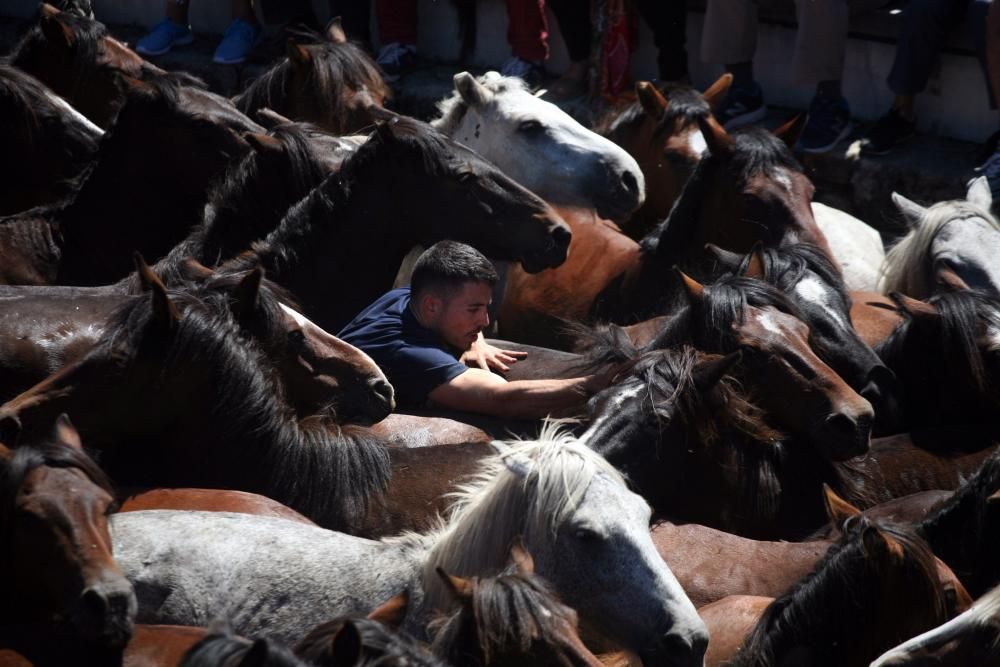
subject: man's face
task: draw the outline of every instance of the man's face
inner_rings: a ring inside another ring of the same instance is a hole
[[[432,297],[437,301],[433,321],[429,323],[451,347],[461,350],[467,350],[476,339],[478,335],[489,323],[487,307],[492,301],[492,289],[488,284],[475,282],[464,283],[461,288],[442,297]]]

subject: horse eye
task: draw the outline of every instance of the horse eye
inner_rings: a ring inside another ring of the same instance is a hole
[[[467,184],[475,181],[477,177],[473,172],[462,172],[458,177],[458,181],[463,184]]]
[[[288,341],[291,346],[296,347],[303,347],[305,342],[305,336],[303,332],[299,329],[295,329],[288,333]]]
[[[592,544],[600,541],[600,535],[594,530],[587,528],[577,528],[572,535],[579,541]]]
[[[518,127],[519,132],[531,134],[538,133],[544,130],[544,126],[537,120],[527,120],[521,122]]]

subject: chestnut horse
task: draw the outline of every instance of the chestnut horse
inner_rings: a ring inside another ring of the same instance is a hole
[[[292,120],[310,122],[331,133],[341,135],[362,131],[376,120],[370,110],[371,106],[382,107],[392,91],[382,78],[378,67],[361,47],[349,42],[339,23],[336,19],[328,27],[324,35],[299,30],[287,44],[287,55],[250,84],[244,91],[231,100],[238,109],[249,116],[259,109],[266,107]]]
[[[112,556],[108,520],[114,498],[105,475],[83,451],[78,434],[63,414],[47,425],[53,430],[30,444],[26,443],[12,452],[0,446],[0,470],[2,474],[0,524],[4,577],[0,584],[5,602],[0,612],[0,645],[41,664],[69,664],[113,655],[124,647],[132,634],[137,602],[130,582],[123,576]]]
[[[0,145],[4,146],[5,156],[0,165],[0,180],[4,185],[0,199],[0,215],[7,215],[60,200],[73,192],[76,178],[96,155],[102,131],[31,76],[13,67],[0,63],[0,117],[5,118],[0,128]]]
[[[222,174],[230,160],[247,152],[250,147],[241,134],[263,130],[225,102],[205,91],[182,84],[172,76],[165,75],[149,83],[132,80],[126,84],[128,98],[111,131],[103,138],[98,156],[72,199],[62,204],[0,219],[0,284],[50,284],[101,285],[128,275],[134,250],[150,258],[160,258],[187,235],[189,228],[200,219],[208,184]],[[139,162],[134,159],[138,151],[144,158]],[[134,224],[141,217],[143,224]]]

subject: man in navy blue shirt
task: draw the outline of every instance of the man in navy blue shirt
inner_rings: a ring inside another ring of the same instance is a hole
[[[442,241],[425,251],[415,264],[410,286],[389,291],[361,313],[337,335],[369,354],[384,371],[395,389],[401,407],[422,407],[427,405],[513,418],[540,418],[582,405],[588,396],[606,386],[609,375],[597,375],[557,380],[526,380],[510,382],[484,368],[473,368],[464,363],[468,359],[504,371],[508,364],[516,362],[524,353],[503,351],[484,343],[481,332],[489,323],[488,307],[492,298],[492,289],[498,278],[493,265],[475,249],[462,243]]]

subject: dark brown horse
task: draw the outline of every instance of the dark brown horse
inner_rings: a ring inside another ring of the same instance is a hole
[[[671,208],[707,147],[697,120],[708,117],[725,96],[733,78],[727,72],[702,94],[688,86],[668,85],[662,89],[645,80],[636,84],[636,101],[600,124],[597,131],[626,150],[640,166],[646,183],[646,197],[644,203],[622,226],[624,232],[632,238],[641,239],[669,214]]]
[[[200,220],[208,183],[222,174],[228,162],[250,150],[242,133],[263,131],[221,98],[165,75],[149,83],[133,80],[127,83],[128,99],[114,125],[102,141],[99,154],[73,199],[59,205],[0,219],[0,284],[53,284],[100,285],[122,278],[130,272],[132,252],[139,251],[146,257],[159,258],[186,236],[190,227]]]
[[[290,209],[278,228],[249,252],[222,266],[223,271],[265,267],[268,277],[293,292],[311,319],[328,331],[337,331],[392,286],[401,261],[414,245],[428,245],[445,238],[470,243],[491,258],[520,261],[529,272],[560,265],[565,260],[571,234],[554,210],[485,160],[421,122],[397,116],[379,126],[364,145],[306,198]]]
[[[576,612],[559,601],[547,582],[535,575],[532,557],[519,545],[515,544],[511,551],[515,572],[496,576],[467,578],[451,576],[439,568],[438,574],[458,604],[458,609],[446,619],[442,620],[432,644],[434,653],[450,664],[477,667],[512,665],[561,665],[567,667],[597,667],[603,664],[585,646],[578,633],[578,621]]]
[[[769,605],[729,664],[736,666],[797,664],[863,667],[888,647],[948,620],[948,605],[940,581],[936,562],[928,546],[910,530],[857,517],[844,525],[842,537],[817,566],[814,572]]]
[[[580,438],[622,469],[661,515],[678,521],[695,522],[757,539],[784,539],[802,537],[827,522],[821,494],[824,482],[853,504],[865,508],[903,495],[929,489],[954,489],[989,456],[993,437],[970,429],[876,439],[869,455],[833,464],[806,442],[784,438],[764,423],[765,413],[748,400],[748,393],[724,375],[737,359],[703,359],[689,350],[664,351],[642,359],[628,379],[598,395],[593,404],[595,411],[592,427]]]
[[[289,306],[290,297],[274,284],[262,280],[260,273],[219,275],[200,267],[188,266],[198,283],[184,282],[183,290],[209,307],[232,313],[247,344],[259,347],[271,363],[291,405],[301,416],[323,411],[332,403],[337,405],[341,420],[361,419],[362,424],[380,420],[392,406],[392,392],[382,372],[367,355],[318,328]],[[102,337],[113,312],[142,297],[119,294],[100,288],[26,287],[0,287],[5,309],[0,313],[0,400],[9,400],[67,364],[81,359]],[[138,288],[148,292],[159,279],[140,261],[136,277]]]
[[[59,416],[52,431],[33,444],[26,443],[12,452],[0,446],[0,470],[2,477],[0,516],[0,559],[6,574],[0,584],[5,602],[0,611],[0,646],[17,651],[39,664],[68,664],[119,652],[131,636],[137,603],[130,583],[125,579],[112,557],[107,518],[114,500],[106,477],[82,449],[79,436],[65,416]]]
[[[338,22],[332,22],[324,35],[301,31],[287,45],[287,55],[258,78],[233,99],[234,104],[247,115],[266,107],[292,120],[310,122],[335,135],[351,134],[371,126],[376,119],[370,110],[371,106],[382,107],[392,91],[382,78],[379,68],[360,47],[348,41]]]
[[[267,639],[250,640],[236,635],[227,627],[211,629],[205,636],[188,650],[179,667],[310,667],[300,660],[287,648],[278,642]]]
[[[143,60],[139,55],[109,35],[102,23],[67,12],[62,12],[43,2],[40,7],[39,23],[28,32],[7,58],[10,64],[29,73],[66,100],[98,126],[105,129],[109,128],[126,99],[120,87],[120,76],[136,78],[157,77],[165,72]]]
[[[8,215],[37,206],[55,202],[71,194],[76,184],[75,179],[96,155],[99,141],[103,132],[34,78],[16,68],[0,63],[0,116],[5,120],[0,126],[0,145],[4,146],[5,155],[0,165],[0,180],[4,185],[0,199],[0,215]]]
[[[817,244],[829,258],[829,248],[813,217],[810,202],[814,188],[782,138],[793,141],[798,129],[795,123],[778,130],[779,137],[757,128],[730,135],[709,117],[698,122],[712,152],[701,159],[669,216],[637,244],[610,223],[595,219],[570,222],[577,239],[564,266],[537,277],[521,276],[515,268],[510,271],[498,322],[500,338],[568,350],[573,342],[561,334],[563,321],[607,321],[628,325],[672,310],[682,298],[672,279],[673,268],[678,265],[699,279],[709,274],[703,248],[707,241],[746,253],[758,240],[771,247],[803,242]]]

